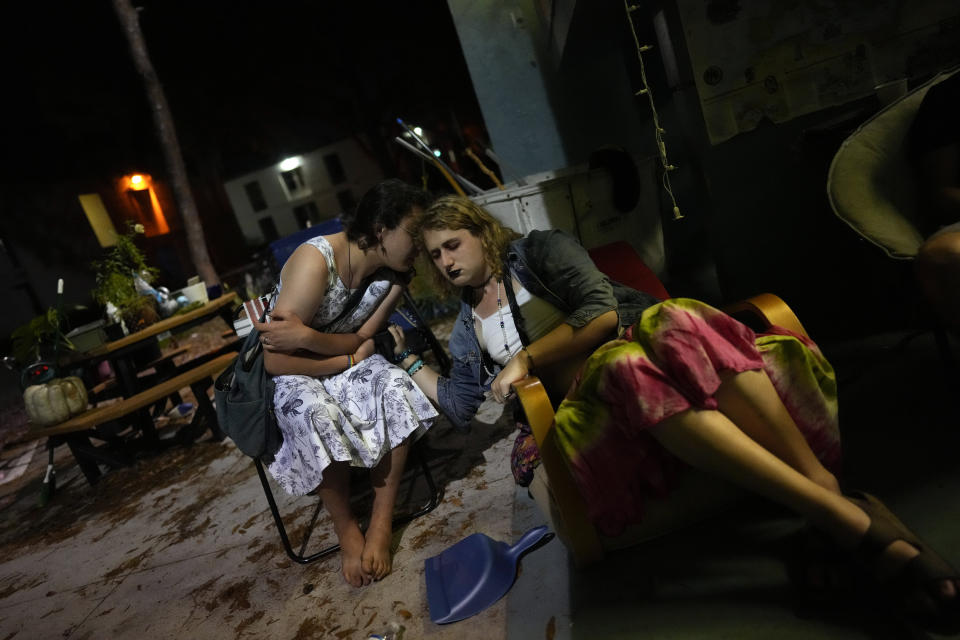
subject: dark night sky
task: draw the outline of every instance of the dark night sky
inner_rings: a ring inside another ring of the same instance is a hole
[[[445,0],[406,2],[185,2],[150,0],[142,3],[141,24],[155,66],[167,93],[190,170],[198,158],[213,158],[225,179],[355,132],[397,134],[390,124],[398,114],[413,122],[450,121],[451,112],[460,120],[479,122],[478,110]],[[162,167],[139,76],[134,72],[118,22],[108,0],[69,3],[23,3],[4,9],[5,37],[2,46],[7,69],[5,184],[93,178],[102,172],[121,172],[146,164]]]
[[[276,2],[139,0],[141,27],[155,68],[165,90],[214,263],[219,270],[234,268],[250,259],[221,184],[234,177],[355,134],[363,134],[385,174],[418,183],[422,163],[390,141],[400,132],[396,116],[431,130],[435,142],[463,149],[460,133],[468,124],[483,137],[482,120],[446,1],[362,2],[289,0]],[[3,65],[0,172],[0,239],[9,249],[37,256],[56,268],[83,274],[101,249],[87,226],[65,234],[82,215],[76,194],[107,191],[121,175],[143,171],[164,182],[167,172],[144,91],[110,0],[85,0],[81,2],[7,3],[0,16],[6,28],[0,46]],[[148,255],[174,281],[191,273],[183,229],[174,212],[171,233],[146,242]],[[446,188],[437,174],[429,188]]]

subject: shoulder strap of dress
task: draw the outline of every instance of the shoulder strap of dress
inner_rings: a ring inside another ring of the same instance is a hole
[[[317,236],[307,241],[317,248],[324,257],[329,271],[331,274],[338,273],[334,257],[333,247],[325,237],[321,236]]]

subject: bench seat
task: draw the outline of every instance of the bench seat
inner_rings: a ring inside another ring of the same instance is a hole
[[[197,397],[199,415],[203,416],[216,439],[222,439],[224,435],[217,422],[215,410],[207,394],[215,376],[235,362],[236,353],[230,352],[215,357],[137,394],[113,403],[92,408],[61,423],[45,427],[30,428],[19,439],[20,443],[46,437],[51,439],[47,445],[53,447],[63,443],[68,444],[82,470],[92,485],[101,476],[97,463],[104,462],[113,466],[125,464],[125,460],[90,444],[89,436],[107,439],[93,430],[99,426],[122,418],[153,405],[185,387],[191,387]],[[195,424],[185,427],[185,440],[201,434],[196,432]],[[147,414],[146,419],[152,430],[152,418]],[[154,441],[157,435],[154,431],[150,436]]]
[[[133,396],[110,404],[92,408],[61,423],[45,427],[29,429],[22,439],[28,440],[90,429],[101,424],[123,417],[135,411],[149,406],[179,390],[217,374],[231,364],[236,357],[236,353],[227,353],[156,385]]]

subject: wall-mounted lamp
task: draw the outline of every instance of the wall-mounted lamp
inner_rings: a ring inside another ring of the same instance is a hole
[[[297,168],[301,166],[302,162],[302,158],[298,156],[287,158],[280,162],[279,167],[281,171],[290,171]]]
[[[147,174],[136,173],[121,178],[121,190],[126,192],[128,199],[140,222],[144,225],[147,237],[169,233],[169,227],[152,183],[152,178]]]

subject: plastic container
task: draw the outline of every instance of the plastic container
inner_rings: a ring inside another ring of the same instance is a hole
[[[103,320],[98,320],[73,329],[66,335],[79,353],[87,352],[107,342],[107,335],[104,329],[105,323]]]
[[[191,303],[199,301],[205,304],[209,301],[207,290],[206,283],[200,282],[190,285],[172,293],[171,296],[175,299],[182,295]]]

